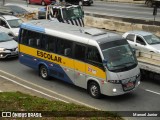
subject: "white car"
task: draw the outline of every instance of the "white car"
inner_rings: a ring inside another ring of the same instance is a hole
[[[5,58],[14,57],[18,56],[18,43],[11,37],[5,32],[3,32],[0,28],[0,59]]]
[[[122,36],[127,40],[131,47],[139,50],[143,52],[148,52],[159,53],[160,55],[160,38],[156,36],[152,33],[144,31],[129,31],[125,33]]]
[[[14,16],[10,15],[1,15],[0,18],[0,30],[2,28],[8,30],[9,30],[9,35],[14,37],[18,37],[19,32],[19,28],[21,24],[23,21],[20,19]]]

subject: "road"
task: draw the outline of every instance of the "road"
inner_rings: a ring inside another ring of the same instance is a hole
[[[109,16],[113,16],[125,18],[130,18],[146,20],[152,20],[154,19],[153,14],[153,8],[149,8],[142,4],[134,4],[124,3],[120,3],[104,2],[100,1],[98,2],[97,0],[93,6],[89,7],[85,7],[84,9],[85,11],[94,12],[107,15]],[[158,9],[158,15],[156,17],[156,21],[160,21],[160,9]]]
[[[125,18],[129,18],[140,19],[148,21],[149,20],[153,21],[154,19],[153,12],[153,8],[146,7],[145,5],[141,4],[122,3],[111,2],[95,1],[94,0],[94,4],[91,6],[85,6],[83,7],[85,12],[94,12],[100,14],[104,14],[104,15],[120,17]],[[26,4],[26,1],[24,0],[5,0],[7,4],[8,3],[11,3]],[[157,15],[155,19],[156,21],[160,21],[160,9],[158,9]],[[34,7],[36,6],[41,7],[38,5],[29,5]],[[2,2],[4,0],[1,0],[1,4]]]
[[[15,80],[16,81],[21,83],[21,84],[29,86],[44,92],[45,93],[50,95],[51,96],[55,96],[59,98],[69,102],[73,102],[90,106],[103,110],[112,111],[159,111],[160,106],[159,102],[160,98],[160,82],[153,81],[149,80],[142,81],[141,84],[137,90],[129,94],[118,96],[113,97],[105,96],[101,99],[94,99],[89,96],[86,91],[86,90],[80,88],[66,83],[53,78],[52,79],[47,81],[40,78],[38,75],[37,71],[33,70],[32,69],[20,64],[18,60],[19,59],[9,59],[7,60],[1,60],[0,63],[0,71],[4,71],[8,74],[14,75],[15,76],[11,78]],[[139,119],[142,120],[149,120],[151,119],[149,118],[143,118],[143,117]],[[159,118],[154,118],[150,120],[159,120],[157,119]]]

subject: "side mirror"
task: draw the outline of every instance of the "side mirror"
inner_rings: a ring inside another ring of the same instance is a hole
[[[69,56],[71,53],[71,48],[67,48],[64,50],[64,54],[65,56]]]
[[[8,25],[3,25],[3,27],[8,28],[9,28]]]
[[[13,37],[13,38],[17,43],[18,41],[18,37]]]
[[[108,61],[104,59],[105,60],[102,60],[103,65],[106,66]]]
[[[135,56],[136,53],[136,49],[132,48],[132,51]]]

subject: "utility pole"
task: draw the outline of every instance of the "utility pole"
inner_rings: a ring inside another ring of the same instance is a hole
[[[155,5],[153,9],[154,22],[155,24],[155,19],[157,15],[157,5]]]

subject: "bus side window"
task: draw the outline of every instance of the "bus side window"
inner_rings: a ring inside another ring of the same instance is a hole
[[[85,46],[76,44],[75,47],[75,58],[82,61],[85,61],[85,55],[86,47]]]
[[[88,47],[87,55],[87,59],[88,63],[98,66],[102,66],[102,60],[98,50],[96,47]]]
[[[48,36],[48,49],[50,52],[54,52],[55,54],[56,48],[56,38],[52,36]]]
[[[28,39],[27,41],[28,31],[24,29],[22,29],[21,33],[20,42],[21,44],[28,45]]]
[[[42,35],[41,44],[41,49],[46,50],[48,50],[48,36],[46,35]]]
[[[36,32],[30,31],[28,31],[28,36],[29,34],[28,39],[28,45],[35,48],[40,48],[41,46],[40,39],[41,41],[41,34]]]
[[[31,46],[34,46],[34,39],[30,38],[32,39],[29,39],[29,44],[27,45]]]
[[[58,54],[70,57],[72,56],[72,53],[71,55],[72,51],[73,42],[72,42],[68,40],[62,39],[58,39],[57,52]],[[67,52],[64,52],[68,49],[70,49],[71,52],[69,53],[69,51],[67,55],[65,53]]]
[[[37,39],[36,41],[36,45],[39,49],[41,47],[41,43],[40,39]]]

